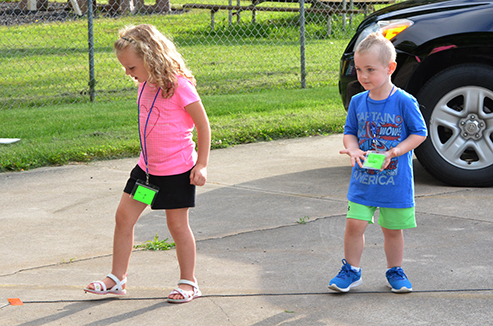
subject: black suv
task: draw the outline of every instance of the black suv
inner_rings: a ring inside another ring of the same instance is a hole
[[[415,150],[415,154],[422,165],[436,178],[451,185],[460,186],[493,186],[493,1],[469,0],[431,0],[427,1],[409,0],[385,8],[370,15],[361,23],[346,49],[341,60],[339,89],[346,111],[352,96],[364,90],[357,81],[353,58],[355,46],[371,32],[380,31],[392,41],[397,51],[397,69],[392,77],[393,83],[416,97],[420,105],[421,111],[427,123],[429,135],[426,141]]]

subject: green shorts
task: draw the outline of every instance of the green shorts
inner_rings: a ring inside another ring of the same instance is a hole
[[[380,207],[380,211],[378,221],[379,225],[385,228],[394,230],[416,228],[415,207],[405,208],[390,208]],[[359,204],[349,201],[348,208],[347,218],[368,221],[370,225],[374,223],[374,214],[377,208],[373,206],[368,206]]]

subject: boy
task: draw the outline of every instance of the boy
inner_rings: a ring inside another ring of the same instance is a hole
[[[414,190],[412,165],[413,149],[424,141],[427,134],[426,125],[415,98],[392,84],[391,77],[396,68],[396,53],[392,43],[379,33],[372,33],[356,47],[354,58],[358,81],[367,91],[353,96],[349,106],[343,139],[345,149],[339,153],[349,155],[353,168],[347,196],[349,202],[344,240],[344,254],[343,265],[338,275],[329,282],[329,289],[345,293],[354,287],[362,284],[360,261],[364,246],[364,232],[368,224],[373,224],[373,215],[377,207],[381,208],[378,222],[384,234],[384,246],[387,262],[387,281],[393,292],[399,293],[412,292],[412,286],[402,269],[404,245],[403,230],[416,227],[414,207]]]

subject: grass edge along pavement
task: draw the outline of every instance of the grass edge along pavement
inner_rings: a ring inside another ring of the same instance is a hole
[[[88,162],[96,160],[111,159],[138,156],[140,149],[137,127],[137,111],[135,99],[125,101],[89,104],[77,104],[6,110],[0,110],[0,138],[22,138],[18,143],[0,146],[0,172],[26,170],[39,167],[60,165],[77,162]],[[201,96],[210,120],[212,135],[211,149],[217,149],[239,144],[279,139],[342,133],[346,115],[339,98],[337,87],[330,86],[308,89],[278,90],[244,94]]]

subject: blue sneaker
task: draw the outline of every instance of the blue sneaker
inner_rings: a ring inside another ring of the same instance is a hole
[[[343,265],[338,275],[332,279],[329,283],[329,289],[340,292],[347,292],[353,287],[360,286],[363,282],[361,276],[361,269],[359,272],[355,272],[347,262],[345,259],[342,259]]]
[[[406,275],[401,267],[393,267],[386,272],[386,276],[388,283],[388,287],[392,288],[392,292],[397,293],[405,293],[412,292],[412,286]]]

